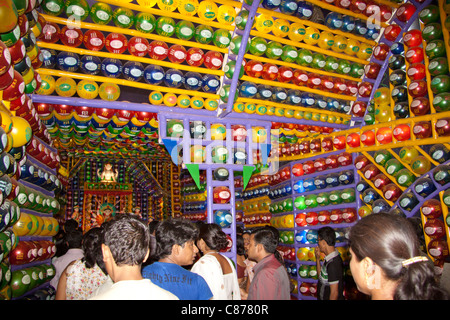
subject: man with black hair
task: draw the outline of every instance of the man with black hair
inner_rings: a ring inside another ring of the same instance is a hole
[[[317,296],[318,300],[344,300],[343,291],[343,280],[344,276],[342,259],[339,253],[335,248],[336,236],[334,229],[330,227],[323,227],[318,230],[318,245],[315,249],[316,265],[319,278],[317,289]],[[320,256],[322,252],[325,255],[323,265],[320,264]]]
[[[289,278],[284,266],[275,256],[278,244],[278,238],[272,229],[263,227],[254,230],[251,234],[247,252],[249,259],[258,262],[254,268],[254,276],[249,289],[247,300],[290,300],[290,283]]]
[[[104,231],[103,236],[102,250],[104,263],[107,271],[113,283],[108,289],[97,295],[91,298],[91,300],[178,300],[176,296],[154,284],[148,279],[143,278],[141,274],[141,269],[142,263],[149,257],[149,233],[147,224],[142,221],[135,216],[130,214],[119,214],[109,221],[103,224]]]
[[[198,251],[195,242],[197,240],[199,232],[198,228],[190,221],[181,219],[169,219],[163,221],[156,227],[155,234],[157,247],[156,252],[154,257],[157,261],[143,268],[142,273],[143,277],[149,279],[154,283],[162,288],[171,292],[181,300],[207,300],[212,299],[213,295],[206,281],[201,276],[182,267],[192,265]]]

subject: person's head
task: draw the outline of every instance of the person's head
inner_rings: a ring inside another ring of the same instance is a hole
[[[278,238],[274,232],[274,231],[268,228],[262,227],[254,230],[251,234],[247,252],[248,258],[257,262],[258,262],[265,257],[271,254],[275,254],[278,243]]]
[[[334,250],[334,248],[336,241],[336,235],[334,229],[330,227],[323,227],[318,230],[318,237],[317,241],[320,251],[326,254],[330,253],[328,252]]]
[[[68,233],[74,231],[78,229],[78,223],[77,221],[73,219],[69,219],[68,221],[67,219],[63,225],[63,228],[64,232]]]
[[[147,259],[149,252],[149,237],[148,226],[138,218],[130,214],[118,214],[112,219],[102,225],[104,229],[103,234],[103,242],[102,247],[103,257],[105,261],[105,251],[108,256],[112,257],[113,261],[118,267],[125,266],[139,266]]]
[[[65,234],[65,241],[67,242],[68,246],[69,249],[80,248],[81,248],[82,244],[83,235],[82,231],[78,230],[74,230]]]
[[[97,227],[91,229],[84,234],[82,244],[82,248],[84,252],[83,260],[87,268],[92,268],[97,264],[104,273],[107,274],[107,272],[104,264],[102,252],[101,248],[101,244],[103,239],[103,235],[101,227]]]
[[[159,221],[157,220],[152,220],[148,225],[150,234],[154,235],[156,228],[159,223]]]
[[[206,250],[212,250],[219,251],[227,247],[228,243],[228,240],[225,233],[224,233],[219,225],[212,223],[207,223],[209,224],[204,224],[200,226],[199,230],[199,234],[197,242],[197,247],[203,251]]]
[[[246,252],[247,250],[249,245],[251,232],[249,230],[245,230],[242,235],[244,243],[244,248]]]
[[[242,235],[238,234],[236,236],[236,251],[237,255],[243,256],[247,254],[246,253],[244,245],[244,239]]]
[[[446,295],[436,286],[433,267],[421,254],[416,233],[412,225],[403,217],[396,215],[384,213],[379,213],[367,216],[358,221],[351,229],[349,235],[350,250],[351,256],[350,266],[353,277],[360,291],[371,296],[378,295],[400,300],[442,299]]]
[[[192,264],[198,251],[195,242],[198,237],[199,231],[197,227],[194,224],[187,220],[181,219],[169,219],[161,222],[157,227],[155,231],[155,235],[157,246],[155,257],[158,260],[164,259],[168,257],[178,265],[188,265]]]

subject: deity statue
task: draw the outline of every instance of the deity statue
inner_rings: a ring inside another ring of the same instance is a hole
[[[115,172],[111,169],[113,168],[111,164],[110,163],[106,163],[104,167],[104,169],[102,173],[100,175],[100,169],[97,170],[97,174],[100,179],[101,182],[116,182],[118,175],[118,171],[116,168]]]

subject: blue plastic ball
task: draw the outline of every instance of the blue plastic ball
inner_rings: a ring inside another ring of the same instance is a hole
[[[139,81],[142,79],[144,72],[144,67],[141,62],[131,61],[127,61],[123,66],[122,71],[124,78],[130,81]]]
[[[223,228],[226,228],[230,226],[232,222],[232,216],[229,210],[216,210],[214,213],[214,222]]]
[[[165,73],[164,82],[168,87],[176,88],[179,88],[184,82],[184,75],[180,70],[174,69],[170,69]]]
[[[318,230],[314,229],[311,229],[307,231],[306,236],[306,240],[309,242],[307,243],[313,244],[317,243],[318,239]]]
[[[387,212],[389,211],[391,207],[390,206],[384,199],[380,199],[373,201],[372,208],[372,212],[374,213]]]
[[[342,19],[342,25],[340,29],[341,31],[346,32],[352,32],[355,28],[355,18],[351,16],[347,15],[344,15]]]
[[[301,103],[303,107],[313,107],[315,103],[315,95],[311,93],[303,92],[301,95]]]
[[[185,78],[184,87],[188,90],[196,91],[198,90],[202,87],[203,83],[203,79],[201,74],[196,72],[188,72],[185,74]]]
[[[314,183],[314,178],[308,178],[303,181],[303,186],[306,192],[315,190],[316,188],[315,184]]]
[[[43,56],[43,62],[42,67],[45,68],[52,69],[56,66],[57,58],[57,53],[55,50],[51,49],[41,48],[41,52]]]
[[[118,78],[122,73],[122,68],[123,66],[121,61],[117,59],[111,58],[105,58],[102,62],[101,69],[104,76],[112,78]]]
[[[256,86],[258,91],[256,95],[257,100],[258,99],[269,100],[269,102],[272,98],[273,92],[273,87],[267,85],[261,84]]]
[[[339,180],[339,174],[337,173],[331,173],[327,175],[326,178],[327,187],[336,187],[340,185]]]
[[[340,14],[336,12],[329,12],[325,18],[325,25],[329,28],[335,30],[335,29],[339,29],[342,27],[343,21],[343,16]]]
[[[308,231],[306,230],[301,230],[295,234],[295,239],[298,243],[303,244],[309,243],[308,242],[306,236]]]
[[[70,52],[66,52],[62,51],[57,56],[57,65],[60,70],[71,72],[75,72],[78,70],[80,63],[80,58],[78,54]]]
[[[379,37],[380,33],[380,27],[375,24],[369,23],[367,25],[367,33],[363,36],[366,38],[371,40],[375,40]]]
[[[280,5],[280,0],[262,0],[261,4],[263,7],[264,8],[268,10],[276,10]]]
[[[285,89],[284,88],[276,87],[273,93],[272,98],[273,101],[278,103],[282,103],[286,101],[287,97],[287,93]]]
[[[240,96],[247,98],[254,98],[258,91],[256,84],[252,82],[248,81],[243,81],[239,88],[239,92]]]
[[[293,0],[282,0],[279,7],[280,12],[287,15],[293,15],[297,12],[298,6],[297,1]]]
[[[295,89],[289,89],[287,92],[287,96],[286,103],[290,105],[299,105],[301,102],[301,94],[299,90]]]
[[[217,76],[208,74],[203,77],[203,81],[202,90],[207,93],[217,93],[218,90],[220,86],[220,78]]]
[[[353,33],[359,36],[363,36],[367,33],[367,29],[366,22],[362,21],[364,20],[356,19],[355,23],[355,27],[353,31]]]
[[[313,10],[313,6],[309,3],[305,1],[299,1],[297,2],[298,6],[296,13],[296,16],[301,19],[308,20],[312,17]]]
[[[317,109],[326,110],[327,106],[327,102],[325,98],[323,96],[317,95],[319,96],[316,96],[315,106]]]
[[[337,100],[333,98],[328,98],[326,99],[327,103],[326,110],[330,111],[337,112],[338,108],[339,108],[339,104],[338,100]]]
[[[301,193],[305,192],[305,189],[303,185],[303,180],[299,180],[295,182],[293,186],[293,189],[295,193]]]
[[[80,69],[86,74],[95,75],[99,74],[101,70],[102,62],[100,58],[96,56],[86,55],[84,55],[81,59],[80,65]]]
[[[163,82],[165,74],[163,67],[156,65],[149,64],[144,70],[144,79],[148,84],[155,85],[159,85]]]
[[[315,177],[314,183],[317,189],[323,189],[327,187],[326,178],[326,176],[324,175],[318,175],[320,176]]]
[[[394,42],[396,43],[393,43],[390,49],[393,55],[394,54],[403,54],[404,52],[404,46],[403,44],[399,42]]]

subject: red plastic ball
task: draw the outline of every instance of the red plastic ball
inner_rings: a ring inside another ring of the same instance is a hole
[[[183,63],[186,59],[187,51],[185,47],[181,45],[175,44],[170,47],[168,51],[168,56],[169,60],[173,63],[179,64]]]
[[[392,132],[393,130],[389,127],[382,127],[378,129],[376,133],[376,140],[381,144],[387,144],[392,142],[393,133]]]
[[[408,124],[400,124],[396,126],[395,126],[393,131],[393,135],[396,140],[399,141],[404,141],[409,140],[411,136],[411,132],[410,128]]]
[[[403,37],[403,41],[405,45],[409,48],[418,46],[422,44],[422,40],[423,40],[421,31],[417,29],[413,29],[404,33]]]
[[[347,140],[346,141],[348,146],[352,148],[354,148],[359,147],[361,142],[360,141],[360,135],[357,133],[351,133],[347,136]]]
[[[163,60],[167,57],[168,53],[168,46],[166,42],[155,40],[151,42],[150,41],[148,48],[148,53],[151,59],[159,60]]]
[[[426,81],[422,80],[418,80],[411,82],[408,87],[408,93],[414,98],[421,97],[425,97],[423,96],[427,95],[427,85]]]
[[[263,66],[263,64],[259,61],[255,60],[251,60],[247,62],[244,67],[244,70],[247,76],[258,78],[262,76]]]
[[[307,86],[309,76],[307,72],[297,69],[294,71],[293,81],[295,85],[300,86]]]
[[[426,76],[426,68],[424,64],[419,62],[420,63],[414,63],[410,65],[407,71],[407,75],[410,79],[411,80],[423,80]]]
[[[274,64],[270,63],[265,63],[263,66],[262,75],[263,79],[273,81],[278,78],[278,71],[279,71],[278,67]]]
[[[384,43],[380,43],[382,44],[378,44],[374,49],[373,54],[376,59],[380,61],[384,61],[387,57],[390,51],[390,47],[386,44]]]
[[[405,57],[408,62],[408,63],[412,64],[415,63],[419,63],[423,61],[424,59],[424,53],[422,47],[416,46],[417,47],[412,47],[407,50],[405,54]]]
[[[218,52],[214,51],[208,51],[205,55],[204,65],[209,69],[213,70],[217,70],[222,68],[223,60],[224,59],[222,54]]]
[[[186,55],[186,61],[190,66],[199,67],[204,63],[204,51],[199,48],[194,48],[194,47],[188,49]]]
[[[346,145],[346,136],[344,135],[339,135],[341,136],[336,136],[333,140],[333,147],[338,150],[345,149]]]
[[[399,20],[403,22],[408,22],[414,14],[416,10],[416,8],[412,3],[406,2],[399,7],[396,12],[396,15]]]
[[[385,38],[390,41],[395,41],[402,31],[402,28],[398,25],[394,23],[385,28],[384,33]]]

